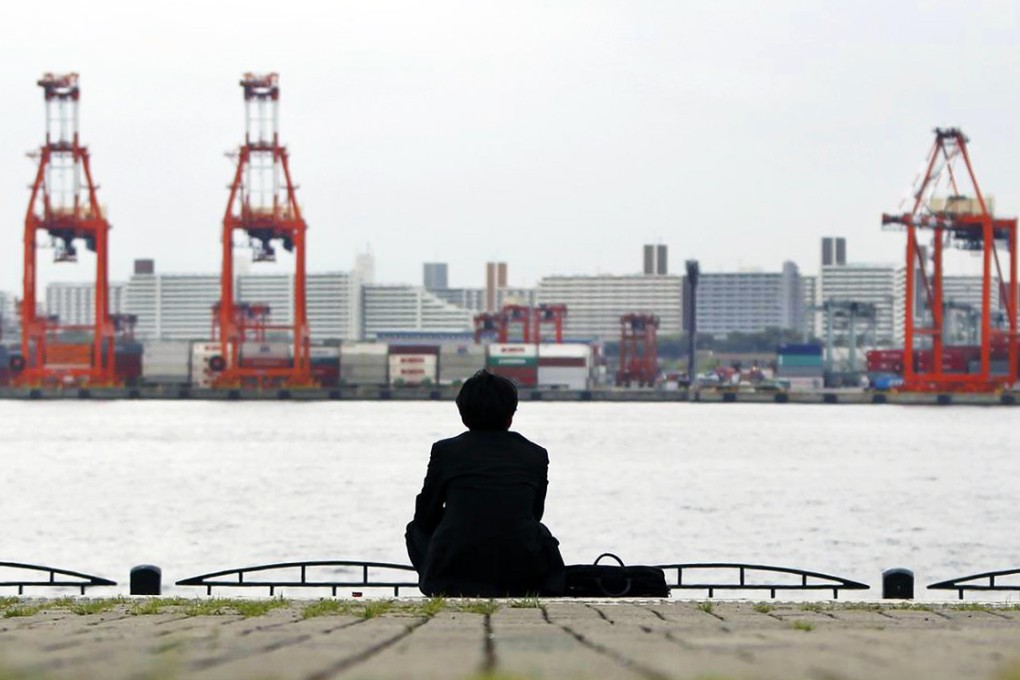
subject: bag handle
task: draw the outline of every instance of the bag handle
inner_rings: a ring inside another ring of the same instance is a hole
[[[607,552],[601,554],[595,559],[594,564],[598,565],[600,561],[604,558],[610,558],[616,561],[620,567],[624,567],[625,565],[622,559],[616,555],[612,553]]]

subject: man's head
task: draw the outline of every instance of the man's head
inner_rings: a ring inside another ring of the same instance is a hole
[[[489,430],[500,431],[509,429],[518,403],[517,389],[512,381],[484,370],[480,370],[464,383],[457,397],[456,402],[464,424],[471,430]]]

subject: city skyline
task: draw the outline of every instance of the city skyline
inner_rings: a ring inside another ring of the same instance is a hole
[[[201,7],[203,22],[190,21],[187,12],[159,7],[141,17],[126,2],[97,2],[84,19],[69,1],[46,6],[16,5],[0,30],[6,124],[0,131],[0,278],[0,290],[18,291],[21,277],[20,238],[33,167],[22,155],[42,143],[42,100],[35,82],[45,71],[77,70],[82,75],[82,133],[111,223],[111,278],[124,279],[134,259],[158,256],[164,271],[214,272],[230,166],[221,153],[239,144],[244,130],[238,77],[247,70],[281,72],[281,128],[309,226],[309,271],[347,270],[368,241],[377,255],[379,280],[417,282],[422,261],[448,261],[453,286],[479,285],[484,261],[508,261],[513,285],[534,285],[542,275],[634,271],[630,244],[665,242],[677,257],[699,259],[707,269],[722,271],[750,265],[773,271],[791,259],[813,273],[818,239],[830,234],[852,239],[857,261],[900,262],[903,238],[881,231],[880,214],[897,208],[937,124],[959,124],[971,138],[976,171],[1002,214],[1017,214],[1020,173],[1010,158],[1020,139],[1007,117],[1020,94],[993,86],[1018,67],[1015,7],[1008,3],[887,5],[819,6],[797,0],[712,6],[668,2],[503,3],[443,1],[424,7],[412,2],[341,3],[325,8],[296,1],[283,15],[256,1],[238,13],[227,3]],[[44,263],[39,283],[86,278]],[[42,38],[17,27],[47,22]],[[975,105],[994,90],[997,107]],[[211,33],[215,25],[231,25],[232,31]]]

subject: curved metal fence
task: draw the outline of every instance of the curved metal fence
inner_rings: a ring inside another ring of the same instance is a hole
[[[110,586],[118,585],[114,581],[95,576],[73,571],[44,566],[12,562],[0,562],[0,568],[13,569],[23,571],[46,573],[45,579],[21,578],[4,579],[4,574],[0,571],[0,587],[18,587],[18,595],[23,595],[25,587],[72,587],[79,588],[82,595],[84,595],[87,587]]]
[[[278,588],[330,588],[333,596],[342,588],[392,588],[395,596],[399,596],[400,588],[418,588],[417,575],[412,566],[389,563],[346,560],[320,560],[314,561],[275,563],[213,572],[176,581],[177,586],[203,586],[210,596],[214,587],[264,587],[269,589],[269,593],[272,597]],[[372,579],[372,572],[386,571],[409,572],[415,575],[414,580]],[[329,569],[332,573],[316,579],[309,571],[319,571]],[[282,574],[275,578],[263,578],[272,575],[263,573],[277,571],[291,572]]]
[[[668,577],[671,570],[676,570],[676,582],[667,582],[671,590],[707,590],[709,599],[714,596],[716,590],[767,590],[774,599],[778,591],[803,590],[832,590],[833,598],[838,599],[840,590],[865,590],[871,588],[868,585],[845,578],[821,573],[792,568],[763,565],[735,563],[688,563],[684,564],[660,564],[656,566],[666,571]],[[732,578],[718,581],[687,581],[684,576],[697,571],[732,571]],[[787,575],[792,578],[776,581],[775,574]]]
[[[1020,568],[987,572],[957,578],[935,583],[926,587],[932,590],[957,590],[959,599],[964,599],[964,591],[991,592],[997,592],[1020,591],[1020,582],[1006,583],[1008,584],[997,583],[997,579],[1001,577],[1016,576],[1020,575]],[[972,583],[982,579],[987,579],[987,583]]]

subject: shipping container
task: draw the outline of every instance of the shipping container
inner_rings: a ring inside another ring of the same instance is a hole
[[[439,355],[439,347],[435,345],[389,345],[389,355],[416,354],[420,355],[423,354]]]
[[[503,344],[492,343],[487,346],[487,356],[491,359],[516,358],[526,357],[529,358],[537,358],[538,354],[538,346],[534,344],[515,343]]]
[[[212,386],[212,381],[216,374],[210,367],[210,359],[221,356],[221,348],[219,343],[205,342],[193,342],[191,349],[191,365],[190,372],[192,384],[197,387],[207,388]]]
[[[399,354],[389,356],[389,382],[393,385],[424,385],[436,383],[438,362],[436,354]]]
[[[345,343],[340,346],[341,362],[345,357],[352,356],[388,356],[389,352],[389,347],[384,343],[370,343],[358,342],[356,343]]]
[[[580,367],[587,370],[588,366],[587,360],[583,358],[561,357],[539,357],[538,364],[541,367]]]
[[[544,387],[559,387],[574,390],[584,390],[590,387],[589,372],[585,366],[575,367],[545,366],[540,364],[537,374],[537,384]]]
[[[780,354],[777,360],[777,366],[782,367],[819,367],[823,365],[822,355]]]
[[[823,352],[823,348],[821,344],[815,343],[806,343],[802,344],[780,344],[777,349],[777,354],[782,355],[804,355],[811,356],[816,355],[820,356]]]
[[[537,366],[502,366],[494,366],[489,369],[493,373],[507,378],[513,381],[518,387],[522,388],[533,387],[537,385],[538,371]]]
[[[542,344],[538,346],[538,356],[541,358],[567,358],[582,359],[589,361],[592,353],[590,345],[578,343],[565,343],[563,344]]]
[[[782,382],[789,385],[789,391],[794,392],[812,391],[824,388],[824,379],[821,377],[792,377],[790,378],[782,378]]]
[[[186,383],[188,378],[191,343],[187,341],[160,341],[145,343],[144,351],[142,359],[142,376],[144,381],[152,383]]]

